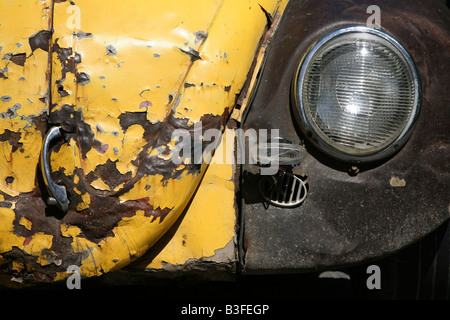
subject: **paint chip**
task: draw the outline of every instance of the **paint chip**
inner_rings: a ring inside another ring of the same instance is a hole
[[[45,30],[41,30],[29,37],[29,43],[30,47],[33,52],[38,48],[43,50],[47,52],[49,52],[50,43],[51,35],[51,31]]]
[[[106,47],[106,52],[108,56],[115,56],[117,53],[117,49],[111,44]]]
[[[26,229],[31,231],[32,224],[33,223],[24,217],[20,217],[22,218],[20,219],[19,224],[25,227]]]
[[[196,44],[201,41],[202,42],[204,42],[206,39],[208,35],[202,30],[195,33],[196,40],[195,38],[195,44]]]
[[[191,61],[194,62],[197,60],[201,60],[202,59],[199,54],[199,52],[195,50],[190,47],[189,46],[189,50],[187,51],[180,48],[178,49],[182,52],[190,56]]]
[[[11,176],[9,176],[5,178],[5,182],[8,184],[12,184],[14,182],[15,178]]]
[[[77,73],[76,76],[77,83],[82,86],[83,86],[89,83],[90,82],[90,78],[89,75],[83,72],[79,73]]]
[[[18,53],[20,54],[15,54],[10,57],[9,60],[15,64],[19,65],[20,66],[24,66],[26,58],[26,54],[24,53]]]
[[[144,108],[146,108],[147,110],[147,108],[152,106],[152,103],[149,101],[144,101],[140,103],[139,109]]]
[[[404,187],[406,185],[406,181],[405,180],[395,176],[392,176],[390,180],[390,185],[393,187]]]
[[[75,35],[75,31],[73,34],[73,37],[77,37],[78,39],[89,38],[93,38],[93,37],[92,33],[87,32],[87,33],[80,30],[81,31],[78,31]]]

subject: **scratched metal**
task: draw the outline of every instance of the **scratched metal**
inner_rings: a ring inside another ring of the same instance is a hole
[[[272,46],[257,94],[245,124],[245,128],[277,128],[281,137],[297,142],[302,141],[295,127],[291,111],[290,90],[291,82],[300,60],[310,46],[319,38],[334,29],[348,25],[365,25],[369,16],[366,12],[368,5],[378,5],[381,10],[381,29],[400,41],[411,54],[417,65],[422,80],[423,92],[422,110],[411,138],[395,156],[380,163],[361,168],[357,175],[347,173],[349,166],[327,159],[307,144],[309,156],[293,171],[308,178],[309,193],[304,203],[296,209],[281,209],[273,206],[265,207],[257,191],[258,177],[246,166],[243,178],[243,200],[242,207],[244,235],[242,239],[245,272],[251,273],[295,272],[316,270],[353,264],[383,257],[409,245],[434,230],[450,217],[450,116],[449,112],[450,94],[447,85],[450,81],[449,65],[450,61],[450,13],[442,1],[429,2],[425,5],[419,1],[325,1],[294,1],[289,4]]]

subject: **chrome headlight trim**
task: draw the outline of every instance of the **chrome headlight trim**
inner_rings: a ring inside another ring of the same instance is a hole
[[[346,162],[355,163],[361,163],[377,161],[384,159],[392,155],[396,152],[404,145],[411,135],[413,128],[421,109],[421,84],[419,74],[412,58],[405,48],[393,37],[382,31],[364,26],[348,26],[332,31],[311,46],[300,62],[297,71],[293,80],[293,91],[294,111],[304,138],[310,142],[318,149],[327,155],[335,159]],[[376,36],[388,42],[399,53],[406,63],[411,79],[414,90],[414,98],[412,104],[412,109],[408,119],[405,123],[402,131],[389,144],[374,152],[359,153],[357,152],[353,153],[338,148],[325,138],[323,133],[318,132],[317,126],[312,124],[306,112],[303,99],[303,88],[307,74],[309,68],[316,58],[316,53],[323,48],[331,41],[339,37],[353,34],[361,34],[361,39],[366,35]]]

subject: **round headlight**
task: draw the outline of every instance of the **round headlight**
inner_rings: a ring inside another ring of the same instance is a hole
[[[420,101],[421,97],[419,76],[413,61],[407,51],[394,38],[379,30],[361,26],[353,26],[339,29],[327,35],[313,45],[300,64],[294,80],[294,98],[301,129],[306,138],[323,152],[334,158],[345,161],[372,161],[387,157],[399,149],[408,139],[420,109]]]

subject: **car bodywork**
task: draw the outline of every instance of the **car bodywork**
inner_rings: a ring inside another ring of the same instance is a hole
[[[111,273],[113,281],[152,271],[170,273],[192,271],[234,274],[238,265],[244,273],[305,272],[364,262],[391,254],[432,232],[450,217],[448,191],[449,95],[442,83],[448,83],[449,12],[441,2],[424,7],[419,1],[342,1],[268,1],[198,1],[191,3],[172,1],[166,4],[138,1],[127,7],[121,1],[110,1],[107,7],[87,1],[32,1],[3,4],[2,12],[15,11],[0,27],[2,63],[0,67],[1,97],[0,140],[3,158],[0,164],[0,253],[2,268],[21,282],[39,282],[65,279],[69,265],[79,266],[83,277],[97,276],[121,269],[121,273]],[[235,158],[236,149],[223,147],[234,140],[236,129],[280,129],[280,136],[297,144],[305,143],[298,131],[292,113],[291,83],[300,60],[310,46],[327,32],[342,26],[367,24],[368,15],[365,9],[374,4],[382,8],[381,29],[399,40],[412,55],[420,74],[423,88],[422,111],[412,137],[396,155],[379,163],[358,167],[358,172],[347,172],[353,166],[328,159],[306,143],[308,156],[292,172],[308,179],[309,194],[302,206],[288,209],[267,205],[256,187],[262,177],[257,166],[246,164],[241,167],[232,161],[225,164],[185,163],[175,165],[171,159],[176,142],[170,137],[176,129],[186,129],[196,138],[196,124],[201,123],[203,129],[216,128],[226,133],[213,157]],[[45,203],[50,196],[39,166],[39,159],[47,131],[52,127],[61,127],[62,138],[53,145],[50,154],[51,179],[66,188],[70,200],[67,213]],[[15,18],[20,12],[28,27]]]
[[[10,34],[2,39],[3,59],[2,85],[3,109],[8,110],[2,118],[2,147],[5,157],[2,161],[2,259],[11,262],[10,269],[36,281],[50,281],[64,278],[68,265],[79,265],[82,276],[98,275],[124,266],[147,251],[178,218],[195,190],[205,170],[205,164],[192,162],[176,164],[171,160],[172,132],[181,128],[194,133],[195,123],[201,122],[203,130],[210,128],[223,129],[249,71],[261,37],[267,25],[266,14],[257,3],[243,4],[238,1],[206,1],[193,4],[175,1],[163,6],[156,2],[137,1],[126,8],[121,1],[110,2],[106,8],[101,3],[56,1],[52,2],[29,1],[25,3],[3,3],[2,13],[10,18],[2,23],[2,34]],[[66,187],[70,201],[66,214],[46,205],[47,194],[36,169],[47,130],[53,126],[59,127],[62,137],[49,152],[51,176],[46,178]],[[271,13],[277,12],[278,0],[260,4]],[[29,24],[28,29],[14,17],[23,14]]]
[[[425,4],[415,1],[382,1],[370,3],[366,1],[333,3],[329,1],[290,2],[266,63],[260,86],[245,124],[249,128],[280,128],[280,136],[299,143],[303,142],[293,116],[290,86],[299,61],[313,43],[332,30],[349,25],[365,25],[370,16],[366,11],[369,6],[375,4],[381,9],[381,29],[394,37],[408,50],[416,64],[421,78],[423,94],[421,113],[409,141],[397,154],[382,161],[359,166],[357,175],[351,172],[352,163],[343,163],[327,158],[306,142],[309,155],[293,172],[307,177],[310,189],[307,200],[297,209],[280,209],[273,206],[265,211],[250,183],[247,189],[245,181],[254,178],[251,172],[243,174],[243,211],[245,228],[246,268],[249,272],[274,272],[280,270],[313,270],[371,260],[391,254],[413,243],[439,226],[449,217],[449,150],[449,110],[448,106],[449,96],[443,83],[448,82],[449,40],[448,11],[442,3]],[[274,235],[271,242],[262,241],[268,235]],[[282,231],[283,237],[274,237]]]

